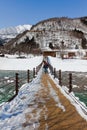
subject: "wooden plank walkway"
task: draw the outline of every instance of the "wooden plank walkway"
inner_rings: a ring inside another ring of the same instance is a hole
[[[48,74],[42,74],[41,81],[41,89],[39,91],[36,95],[35,105],[36,104],[37,104],[39,109],[41,110],[39,120],[39,126],[38,130],[87,130],[87,123],[78,113],[75,108],[70,102],[70,101],[66,99],[66,98],[60,91],[56,86],[56,85],[53,80],[52,80]],[[34,110],[33,113],[35,115],[37,114],[37,110]],[[29,118],[25,119],[28,120],[26,121],[27,123],[31,116],[29,115],[26,116],[29,117]]]

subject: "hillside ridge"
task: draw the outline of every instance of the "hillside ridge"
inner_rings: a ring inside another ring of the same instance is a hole
[[[86,22],[87,17],[75,18],[59,17],[61,18],[54,17],[56,18],[51,18],[44,20],[41,21],[32,26],[31,29],[20,34],[15,38],[13,39],[5,45],[11,53],[14,52],[14,53],[20,50],[21,51],[23,51],[24,50],[20,48],[23,47],[25,47],[24,52],[31,53],[35,50],[40,50],[44,48],[45,48],[53,47],[50,49],[61,49],[62,43],[61,45],[62,40],[64,43],[63,47],[65,48],[63,49],[87,49],[87,20]],[[42,52],[40,51],[39,51],[40,53]],[[32,43],[30,42],[33,41]],[[32,39],[34,40],[31,40]]]

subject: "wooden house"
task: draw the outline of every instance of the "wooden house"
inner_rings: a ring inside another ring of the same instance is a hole
[[[45,50],[42,52],[44,57],[50,56],[55,57],[56,57],[56,51],[50,51],[52,50],[48,51],[50,50]]]
[[[68,52],[68,58],[74,58],[76,56],[76,52]]]

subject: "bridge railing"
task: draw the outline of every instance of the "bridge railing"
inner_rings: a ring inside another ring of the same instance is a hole
[[[17,95],[20,88],[23,84],[31,82],[33,79],[34,78],[37,76],[38,72],[40,69],[42,65],[42,63],[35,68],[33,68],[33,70],[22,71],[18,71],[18,73],[15,73],[15,75],[11,77],[6,77],[4,80],[1,76],[0,79],[0,103],[8,101],[10,101]]]
[[[82,103],[81,102],[81,101],[84,102],[84,100],[82,96],[81,97],[79,101],[72,93],[71,94],[72,91],[75,92],[73,91],[74,87],[73,89],[74,82],[76,84],[75,78],[76,79],[74,72],[67,72],[65,73],[60,70],[58,71],[55,70],[57,69],[52,67],[54,66],[49,65],[52,66],[48,68],[52,70],[49,70],[54,72],[52,73],[54,78],[57,78],[59,82],[59,84],[62,88],[62,86],[67,86],[68,88],[67,90],[66,88],[64,89],[67,94],[71,93],[70,95],[72,99],[76,102],[77,102],[78,106],[79,104],[81,108],[86,115],[87,113],[87,107]],[[87,82],[87,76],[86,76],[83,78],[77,77],[77,82],[78,80],[79,84],[83,86],[84,82],[84,80],[87,86],[86,80]],[[77,84],[78,86],[78,83]],[[86,104],[87,106],[87,103]]]

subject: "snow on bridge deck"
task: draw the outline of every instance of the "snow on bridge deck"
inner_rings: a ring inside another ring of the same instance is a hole
[[[32,125],[31,125],[31,129],[34,128],[38,128],[38,130],[79,130],[87,130],[87,124],[86,120],[83,119],[78,113],[75,108],[70,102],[60,91],[56,86],[56,85],[53,80],[52,80],[48,74],[42,74],[41,83],[41,87],[37,94],[35,96],[35,101],[34,99],[33,104],[29,105],[29,107],[33,108],[32,114],[33,116],[33,120],[31,124],[34,124]],[[23,128],[29,127],[31,118],[31,113],[25,113],[26,121],[22,124]],[[36,120],[36,119],[38,115],[38,120]]]

